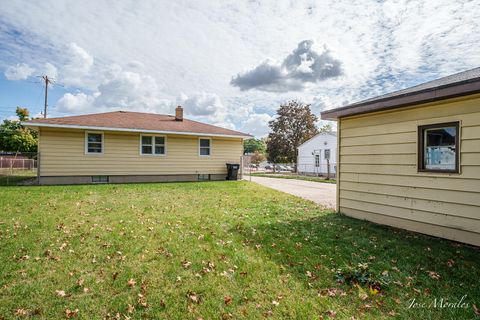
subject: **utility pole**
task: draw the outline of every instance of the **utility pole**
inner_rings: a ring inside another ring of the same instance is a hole
[[[48,117],[47,116],[47,110],[48,102],[47,104],[48,98],[48,87],[49,83],[52,83],[50,79],[49,79],[47,75],[41,77],[45,80],[45,93],[44,110],[44,118]]]

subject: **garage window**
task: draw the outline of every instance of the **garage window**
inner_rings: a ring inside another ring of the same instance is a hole
[[[418,157],[418,172],[432,172],[459,173],[459,154],[460,150],[459,145],[459,122],[452,122],[448,123],[434,124],[431,125],[419,126],[418,133]]]

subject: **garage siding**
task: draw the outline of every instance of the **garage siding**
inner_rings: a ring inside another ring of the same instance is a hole
[[[480,245],[480,95],[421,105],[404,109],[343,118],[339,122],[340,131],[339,146],[340,164],[338,206],[339,211],[351,216],[459,241]],[[421,125],[450,122],[460,120],[460,174],[417,173],[417,128]]]

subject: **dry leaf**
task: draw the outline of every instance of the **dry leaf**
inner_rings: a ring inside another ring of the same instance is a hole
[[[479,308],[474,304],[472,304],[472,306],[474,313],[478,316],[480,316],[480,308]]]
[[[28,315],[28,311],[24,309],[20,308],[18,309],[16,309],[15,314],[17,316],[26,316]]]
[[[440,279],[440,275],[437,273],[433,271],[427,271],[429,276],[433,279],[438,280]]]
[[[272,302],[272,306],[273,304],[276,308],[279,304],[279,302],[275,300],[273,300]]]
[[[127,282],[127,285],[130,287],[134,287],[136,285],[136,281],[132,278],[133,279],[129,279]]]
[[[66,295],[65,291],[63,290],[56,290],[55,292],[57,296],[61,297],[65,297]]]
[[[187,297],[189,301],[197,304],[200,303],[200,299],[195,292],[190,291],[187,293]]]
[[[72,310],[68,309],[66,309],[65,312],[66,318],[72,318],[77,316],[79,311],[79,309]]]
[[[451,259],[447,260],[447,263],[446,263],[448,267],[453,267],[455,265],[455,261]]]
[[[332,318],[335,318],[336,316],[336,312],[332,310],[328,310],[324,313],[327,315]]]
[[[225,305],[229,305],[233,300],[231,296],[226,296],[225,295],[224,300]]]

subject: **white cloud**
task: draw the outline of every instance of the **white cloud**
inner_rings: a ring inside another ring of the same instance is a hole
[[[243,132],[251,134],[257,137],[263,137],[267,135],[269,131],[268,122],[274,118],[265,112],[261,114],[253,114],[249,116],[247,120],[243,124],[241,128],[240,128]]]
[[[67,62],[63,66],[61,72],[61,76],[60,80],[66,85],[79,87],[83,88],[88,87],[97,76],[94,72],[91,72],[94,64],[94,59],[92,55],[88,53],[85,49],[76,44],[77,43],[71,42],[68,49]]]
[[[17,63],[17,64],[13,66],[9,66],[4,73],[5,77],[9,80],[24,80],[31,76],[35,70],[35,69],[24,63]]]

